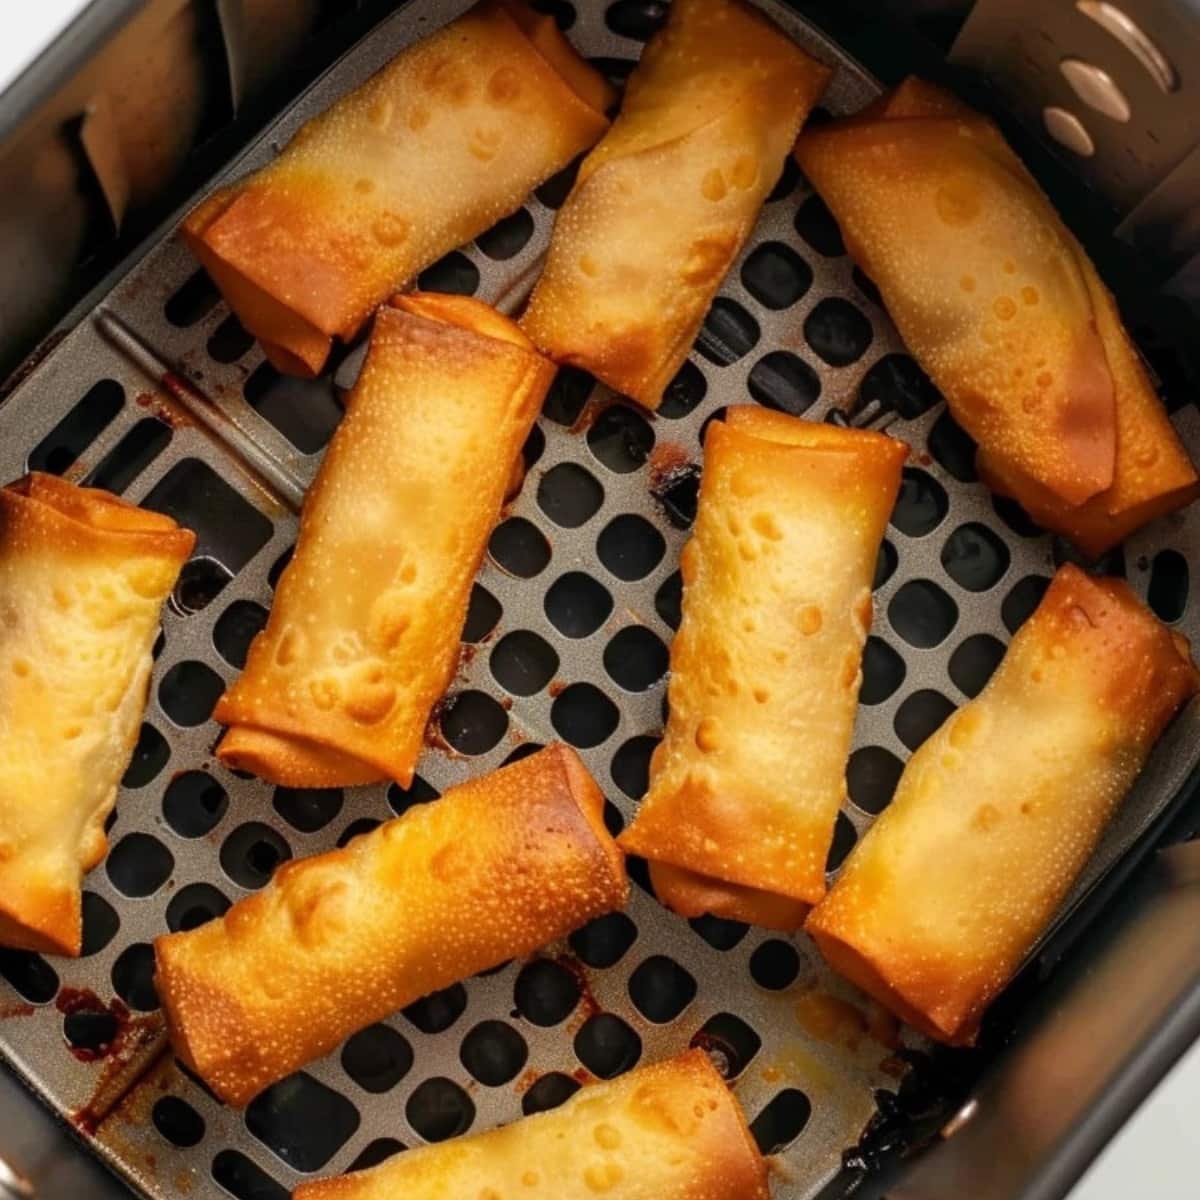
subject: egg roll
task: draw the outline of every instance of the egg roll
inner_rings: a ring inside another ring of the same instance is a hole
[[[990,485],[1020,501],[1040,523],[1072,539],[1088,554],[1099,555],[1146,521],[1188,503],[1200,490],[1198,477],[1120,320],[1115,304],[1087,255],[994,125],[949,94],[912,78],[859,116],[804,132],[796,145],[796,160],[840,224],[847,249],[876,284],[906,343],[944,395],[955,418],[979,444],[979,470]]]
[[[278,370],[305,376],[320,372],[335,338],[349,339],[388,295],[452,248],[477,236],[518,206],[532,189],[598,140],[609,125],[604,112],[614,97],[605,79],[578,57],[550,17],[536,14],[518,0],[486,0],[455,21],[407,49],[365,84],[304,125],[277,159],[251,176],[219,191],[200,204],[183,223],[183,237]]]
[[[108,850],[104,826],[137,741],[148,692],[161,607],[194,545],[195,537],[167,516],[141,509],[104,491],[76,486],[47,474],[34,473],[0,490],[0,946],[71,956],[81,953],[81,887],[84,874],[100,862]]]
[[[601,1194],[608,1200],[769,1200],[767,1165],[748,1129],[739,1104],[705,1054],[694,1049],[670,1060],[637,1069],[614,1080],[587,1086],[556,1109],[525,1118],[503,1128],[414,1149],[361,1173],[300,1185],[293,1200],[487,1200],[520,1196],[522,1200],[591,1200]]]
[[[931,1038],[956,1045],[973,1043],[984,1011],[1016,971],[1065,898],[1166,725],[1200,685],[1186,640],[1162,624],[1121,580],[1090,577],[1071,564],[1060,568],[1040,605],[1016,636],[985,690],[950,717],[909,759],[892,802],[851,855],[829,895],[812,911],[806,927],[831,966]]]
[[[431,710],[456,672],[471,586],[501,508],[515,463],[555,371],[512,322],[476,299],[420,292],[398,297],[376,316],[366,363],[303,507],[295,555],[279,581],[268,623],[251,645],[245,671],[217,704],[215,718],[231,727],[216,751],[223,763],[290,787],[351,786],[390,778],[410,784]]]
[[[737,406],[709,426],[694,534],[682,551],[682,620],[670,652],[669,716],[663,741],[652,754],[648,793],[620,844],[647,859],[658,899],[687,917],[706,912],[776,928],[797,928],[825,891],[825,868],[839,807],[846,796],[846,770],[861,678],[862,652],[872,618],[872,583],[877,554],[899,487],[906,446],[883,435],[810,422],[753,406]]]
[[[284,864],[264,890],[237,903],[224,916],[190,931],[162,936],[155,941],[156,982],[176,1054],[225,1101],[241,1107],[265,1087],[337,1046],[346,1036],[437,990],[515,957],[521,957],[626,902],[628,889],[622,856],[603,824],[603,797],[574,751],[558,743],[490,774],[448,790],[439,802],[420,806],[329,853]]]
[[[585,368],[615,389],[653,410],[690,350],[718,286],[747,239],[802,124],[831,77],[831,70],[808,56],[760,12],[738,0],[674,0],[665,27],[648,44],[627,85],[621,110],[610,131],[582,163],[575,185],[557,217],[546,265],[521,324],[538,346],[558,362]]]

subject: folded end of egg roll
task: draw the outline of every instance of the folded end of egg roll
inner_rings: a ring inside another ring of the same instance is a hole
[[[532,1200],[592,1200],[598,1195],[679,1200],[768,1200],[768,1169],[735,1098],[704,1052],[693,1049],[673,1059],[637,1069],[615,1079],[587,1085],[559,1107],[494,1130],[410,1150],[367,1171],[301,1185],[294,1193],[295,1200],[491,1200],[520,1196]]]
[[[389,778],[410,784],[431,709],[453,677],[473,577],[509,484],[511,470],[554,372],[514,322],[471,297],[413,292],[379,309],[362,373],[304,507],[295,556],[280,580],[268,625],[251,646],[245,671],[215,707],[216,719],[231,727],[216,750],[220,761],[286,787],[354,786]],[[354,559],[356,586],[346,581],[337,559]]]
[[[660,861],[650,861],[648,870],[656,898],[670,910],[688,919],[707,915],[781,931],[801,929],[812,905],[785,895],[737,884]]]
[[[813,911],[805,927],[833,968],[929,1037],[957,1046],[974,1042],[985,1010],[1020,966],[1062,903],[1165,727],[1200,685],[1186,640],[1160,622],[1122,580],[1094,578],[1069,564],[1060,569],[1037,610],[1017,634],[999,668],[979,696],[953,714],[910,759],[892,802],[851,855],[829,895]]]
[[[105,491],[76,486],[54,476],[34,473],[0,490],[0,626],[9,626],[0,643],[0,712],[5,713],[0,770],[0,946],[76,956],[81,948],[81,883],[83,874],[101,861],[108,847],[103,826],[136,743],[152,665],[151,651],[161,606],[194,546],[195,536],[164,515],[139,508]]]
[[[274,163],[205,199],[183,222],[182,235],[247,330],[257,337],[273,366],[286,373],[310,376],[322,370],[334,338],[350,338],[387,295],[457,244],[468,241],[519,205],[528,191],[602,136],[614,93],[606,81],[575,52],[552,18],[531,11],[519,0],[485,0],[458,20],[405,50],[370,80],[303,127]]]

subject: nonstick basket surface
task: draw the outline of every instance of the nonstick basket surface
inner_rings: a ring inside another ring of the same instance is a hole
[[[146,721],[112,821],[109,858],[86,879],[84,956],[78,962],[0,951],[0,1053],[145,1196],[282,1200],[300,1179],[372,1163],[403,1148],[504,1122],[562,1101],[579,1083],[704,1044],[730,1077],[763,1149],[778,1153],[779,1200],[813,1196],[829,1180],[906,1067],[903,1049],[920,1043],[824,968],[810,942],[713,919],[684,922],[654,902],[638,863],[629,912],[601,919],[537,957],[458,984],[351,1038],[341,1050],[263,1093],[244,1114],[222,1107],[165,1054],[149,945],[158,933],[194,926],[265,883],[281,860],[314,854],[556,737],[576,745],[606,792],[611,827],[627,821],[645,787],[649,755],[662,731],[669,642],[680,615],[679,553],[694,511],[704,423],[726,405],[754,401],[817,420],[876,401],[898,417],[889,430],[914,448],[880,561],[846,806],[838,821],[831,871],[888,802],[905,759],[951,710],[980,689],[1061,559],[1062,548],[974,480],[971,445],[904,350],[869,281],[854,269],[827,211],[789,167],[713,306],[698,346],[652,420],[576,371],[562,370],[526,448],[528,479],[494,534],[474,592],[461,667],[411,790],[292,791],[233,774],[214,759],[213,703],[241,667],[296,535],[296,515],[254,482],[223,447],[84,318],[0,407],[0,476],[41,468],[119,492],[195,528],[199,545],[166,612]],[[167,237],[102,302],[296,477],[309,481],[341,412],[334,381],[353,376],[354,353],[315,382],[278,377],[176,238]],[[570,180],[564,172],[488,233],[425,271],[419,284],[510,304],[529,284]],[[268,160],[299,126],[416,39],[459,14],[466,4],[412,0],[341,61],[227,169],[230,179]],[[1143,530],[1109,564],[1188,636],[1200,634],[1200,605],[1189,596],[1187,562],[1200,544],[1200,512],[1192,510]],[[576,46],[620,82],[664,13],[652,0],[551,5]],[[1081,886],[1094,879],[1169,803],[1200,751],[1195,706],[1170,730]],[[855,110],[878,91],[862,70],[787,7],[762,5],[799,42],[840,68],[823,103],[835,115]],[[1190,406],[1174,416],[1194,455],[1200,450],[1200,415]]]

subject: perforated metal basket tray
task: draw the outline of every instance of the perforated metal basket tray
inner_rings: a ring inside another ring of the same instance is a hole
[[[726,1070],[765,1150],[777,1151],[780,1198],[810,1197],[829,1181],[905,1068],[901,1044],[919,1044],[824,968],[810,943],[718,920],[681,921],[655,904],[639,868],[629,912],[602,919],[529,963],[513,963],[417,1004],[264,1094],[243,1114],[224,1108],[165,1055],[152,981],[151,940],[165,929],[190,928],[266,882],[278,861],[322,851],[455,783],[558,736],[577,745],[608,795],[611,825],[627,820],[644,788],[649,756],[662,728],[667,647],[679,613],[678,557],[695,504],[702,427],[724,405],[757,400],[816,420],[875,401],[899,415],[891,431],[915,448],[880,562],[846,809],[838,819],[832,870],[888,801],[904,760],[956,705],[978,691],[1051,576],[1059,549],[974,481],[970,446],[903,349],[869,282],[853,269],[827,211],[789,169],[714,305],[698,348],[652,420],[575,372],[562,372],[527,448],[528,480],[495,534],[475,591],[460,674],[437,720],[443,745],[424,754],[415,786],[298,793],[230,773],[211,754],[220,731],[208,716],[221,689],[236,676],[295,536],[296,516],[102,334],[89,313],[0,407],[0,476],[37,468],[107,487],[174,515],[199,533],[198,549],[168,608],[143,732],[116,808],[108,860],[86,880],[84,956],[78,962],[0,952],[0,1052],[49,1104],[87,1133],[97,1151],[145,1196],[276,1200],[309,1173],[336,1173],[422,1142],[493,1125],[558,1102],[583,1081],[703,1043]],[[307,383],[277,377],[174,236],[136,264],[103,303],[197,386],[284,471],[309,481],[340,412],[332,374]],[[420,284],[511,302],[535,267],[570,179],[556,178],[492,231],[428,269]],[[407,45],[465,9],[465,4],[412,0],[328,73],[227,170],[230,179],[268,160],[299,126]],[[1195,637],[1200,608],[1188,595],[1186,555],[1200,544],[1200,512],[1184,513],[1141,532],[1124,549],[1123,570],[1161,614]],[[625,76],[663,9],[637,0],[579,6],[553,0],[574,44],[616,78]],[[1182,783],[1197,753],[1196,714],[1189,711],[1167,736],[1081,887],[1136,838]],[[834,114],[855,110],[878,90],[854,63],[786,7],[763,5],[800,43],[840,68],[824,102]],[[1192,408],[1175,417],[1193,452],[1200,448],[1200,419]]]

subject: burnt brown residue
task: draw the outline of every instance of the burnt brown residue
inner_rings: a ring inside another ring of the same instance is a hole
[[[34,1006],[30,1004],[22,1002],[16,1002],[4,1005],[0,1005],[0,1020],[16,1017],[24,1017],[33,1015],[36,1010]]]
[[[159,392],[145,391],[135,396],[135,403],[140,407],[146,409],[166,425],[173,429],[188,427],[193,423],[188,415],[165,395]],[[167,390],[173,395],[174,393],[168,386]],[[169,375],[163,379],[174,378]],[[188,395],[195,395],[193,391]]]
[[[595,1080],[592,1075],[586,1068],[580,1067],[570,1072],[570,1077],[582,1087],[590,1084]]]
[[[115,997],[107,1003],[89,989],[67,987],[60,990],[54,1006],[67,1019],[80,1014],[92,1014],[111,1023],[111,1033],[103,1021],[100,1028],[106,1031],[103,1040],[90,1044],[68,1044],[69,1052],[82,1063],[103,1063],[91,1100],[72,1115],[73,1122],[84,1134],[94,1135],[100,1123],[124,1097],[168,1046],[165,1023],[159,1012],[135,1017],[123,1001]]]
[[[580,1024],[601,1012],[601,1007],[595,998],[591,988],[590,978],[584,965],[572,954],[563,953],[556,956],[555,961],[574,978],[579,989],[580,998],[575,1011],[576,1018],[582,1018]]]
[[[524,1071],[518,1078],[514,1086],[515,1090],[518,1095],[524,1095],[541,1077],[538,1071],[531,1068]]]
[[[505,711],[511,711],[513,704],[513,698],[506,696],[501,698],[498,702]]]
[[[153,1107],[161,1097],[180,1088],[185,1080],[170,1055],[163,1055],[155,1060],[131,1085],[100,1123],[95,1135],[96,1140],[125,1162],[139,1165],[147,1174],[156,1174],[161,1165],[154,1146],[160,1143],[152,1122]],[[176,1177],[176,1190],[180,1192],[192,1191],[192,1171],[182,1171]],[[174,1165],[169,1159],[161,1164],[165,1168]]]
[[[554,680],[549,685],[547,689],[548,693],[552,699],[557,699],[568,686],[563,680]]]

